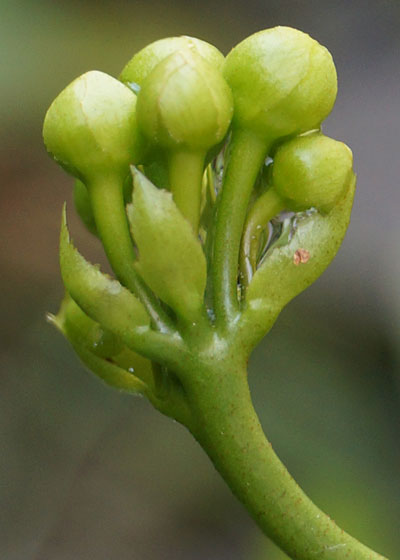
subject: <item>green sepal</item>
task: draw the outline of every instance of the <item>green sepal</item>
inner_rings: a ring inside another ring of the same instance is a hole
[[[195,236],[189,223],[182,215],[173,200],[171,193],[157,188],[142,174],[133,168],[134,183],[133,204],[128,207],[128,215],[131,226],[132,234],[139,250],[139,260],[136,266],[143,278],[152,290],[180,316],[189,320],[193,319],[199,311],[202,305],[206,281],[206,261],[200,242]]]
[[[109,331],[102,328],[100,324],[93,320],[87,315],[82,310],[71,297],[67,292],[56,317],[51,315],[51,319],[62,332],[68,340],[73,341],[99,357],[107,359],[120,368],[134,375],[149,386],[153,384],[152,364],[149,360],[126,347],[123,343],[121,339]]]
[[[96,329],[101,329],[101,327],[84,314],[67,293],[57,315],[48,314],[48,320],[57,327],[73,347],[76,353],[85,366],[100,378],[108,385],[132,394],[145,394],[148,388],[144,382],[129,371],[120,367],[114,361],[109,358],[108,359],[95,353],[93,348],[88,343]],[[88,337],[82,335],[81,328],[85,322],[89,329]],[[77,308],[81,314],[76,314]]]
[[[117,355],[113,356],[113,362],[121,368],[133,374],[146,384],[149,388],[153,387],[154,383],[153,369],[152,362],[139,354],[124,346],[120,352]]]
[[[122,351],[124,345],[121,339],[111,332],[105,329],[98,323],[85,314],[72,298],[67,294],[63,303],[63,318],[64,331],[66,335],[78,340],[97,356],[105,358],[110,358]]]
[[[253,342],[257,342],[271,327],[279,313],[287,303],[313,283],[328,266],[335,256],[341,244],[346,232],[350,218],[355,189],[355,176],[344,198],[327,214],[313,213],[300,219],[294,234],[288,243],[282,246],[278,244],[267,253],[263,262],[256,272],[246,292],[245,307],[241,321],[243,326],[247,324],[247,332],[251,332],[250,336]]]
[[[92,353],[83,345],[79,344],[79,342],[70,338],[69,340],[73,347],[76,353],[84,364],[94,373],[103,380],[106,384],[118,389],[134,394],[145,394],[147,391],[147,386],[133,374],[119,367],[114,363],[99,357]]]
[[[117,281],[102,273],[99,268],[87,262],[80,254],[71,242],[66,222],[66,211],[64,204],[60,241],[60,264],[62,277],[67,291],[87,315],[115,334],[124,338],[131,335],[134,330],[141,327],[148,327],[150,323],[149,317],[140,301]]]

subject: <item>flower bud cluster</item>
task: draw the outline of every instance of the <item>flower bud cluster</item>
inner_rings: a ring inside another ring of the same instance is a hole
[[[279,145],[274,177],[279,193],[299,209],[307,205],[328,208],[335,199],[331,190],[342,192],[345,188],[345,179],[351,166],[350,156],[344,145],[322,137],[291,141],[296,135],[314,129],[319,129],[322,121],[331,111],[336,97],[337,85],[335,66],[327,49],[303,32],[287,27],[277,27],[256,33],[239,43],[225,58],[214,46],[195,38],[177,37],[159,40],[147,46],[134,56],[121,73],[119,81],[101,72],[89,72],[76,79],[56,98],[46,115],[43,132],[47,149],[62,166],[85,183],[93,183],[101,175],[128,176],[130,164],[149,163],[149,154],[166,153],[165,161],[171,161],[171,154],[184,151],[198,154],[203,168],[207,153],[223,143],[232,122],[232,130],[246,130],[264,142],[268,152],[274,144]],[[304,163],[311,160],[318,169],[318,177],[310,179],[311,168]],[[185,189],[195,191],[197,186],[188,184]],[[295,202],[301,193],[303,201]]]
[[[381,558],[343,532],[304,495],[271,450],[252,407],[244,369],[254,347],[270,329],[284,306],[319,277],[335,256],[348,227],[355,187],[351,150],[346,145],[321,134],[321,124],[334,106],[337,88],[336,70],[330,52],[307,34],[287,27],[274,27],[249,36],[224,57],[214,46],[193,37],[174,37],[154,42],[133,56],[117,79],[98,71],[90,71],[73,81],[53,102],[45,117],[43,132],[46,149],[74,178],[74,203],[83,223],[101,242],[113,273],[107,275],[81,255],[70,236],[64,205],[60,239],[60,269],[66,293],[59,313],[48,318],[66,337],[83,363],[107,384],[130,393],[146,396],[158,410],[187,427],[207,452],[232,489],[267,533],[292,558],[306,559],[312,557],[339,558],[328,551],[346,546],[346,558]],[[294,510],[279,524],[282,511]]]
[[[61,249],[61,264],[66,290],[79,307],[70,307],[68,333],[82,332],[81,325],[91,325],[91,336],[108,331],[129,346],[133,339],[124,312],[127,308],[134,330],[154,329],[165,332],[197,324],[205,316],[235,323],[235,313],[263,299],[264,282],[272,290],[279,279],[279,258],[267,268],[260,258],[260,239],[270,220],[283,210],[299,212],[314,208],[322,220],[327,214],[331,219],[319,222],[313,218],[331,249],[317,245],[312,228],[303,224],[301,249],[311,255],[305,267],[292,267],[293,258],[287,257],[288,280],[285,295],[276,295],[275,302],[287,302],[299,288],[312,282],[334,256],[343,234],[354,183],[351,151],[342,143],[321,134],[321,124],[334,106],[337,89],[336,71],[330,52],[307,34],[289,27],[277,27],[258,32],[242,41],[225,57],[207,42],[186,36],[158,40],[135,54],[117,79],[98,71],[87,72],[72,82],[54,101],[46,114],[43,131],[46,148],[56,161],[76,178],[74,198],[78,213],[90,231],[100,238],[118,282],[114,283],[95,268],[91,268],[70,243],[64,221]],[[238,278],[250,285],[246,302],[246,289],[237,289]],[[96,354],[96,370],[110,367]],[[298,281],[299,270],[306,270],[302,283]],[[82,351],[94,354],[89,343]],[[265,158],[272,164],[265,173]],[[264,273],[255,274],[263,263]],[[132,316],[139,316],[136,326]]]

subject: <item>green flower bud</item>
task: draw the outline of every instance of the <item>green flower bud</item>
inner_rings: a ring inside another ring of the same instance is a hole
[[[335,67],[329,51],[303,32],[287,27],[275,27],[254,34],[242,41],[227,56],[224,67],[224,75],[233,92],[235,106],[234,123],[238,128],[250,130],[269,143],[278,138],[302,132],[319,127],[322,120],[330,113],[336,97],[337,87],[337,80]]]
[[[161,61],[177,51],[184,49],[199,55],[215,68],[221,69],[224,61],[224,57],[221,52],[212,45],[202,40],[186,36],[162,39],[150,44],[136,54],[124,68],[120,76],[121,80],[137,94],[140,90],[141,86],[147,77]],[[152,144],[147,150],[141,162],[145,164],[145,171],[153,183],[162,188],[170,188],[170,181],[176,187],[176,177],[170,177],[170,166],[164,153],[154,143],[154,138],[151,138]],[[197,214],[198,196],[195,196],[194,208],[187,210],[181,209],[195,228],[198,220]],[[203,162],[198,162],[196,166],[198,174],[202,175]],[[192,206],[186,202],[185,207]],[[193,167],[190,162],[189,167]],[[198,178],[195,182],[199,182]]]
[[[195,151],[207,151],[222,140],[226,134],[232,117],[233,107],[231,92],[220,72],[208,63],[198,54],[188,49],[183,49],[174,53],[159,63],[144,82],[138,96],[137,113],[138,123],[145,136],[155,143],[170,149],[181,147]]]
[[[310,135],[300,136],[280,146],[275,154],[272,175],[273,187],[280,197],[286,200],[289,208],[293,210],[305,210],[311,207],[327,212],[345,195],[353,178],[352,164],[353,165],[352,151],[343,143],[321,134],[312,134]]]
[[[153,149],[164,150],[168,169],[168,183],[178,207],[185,218],[191,223],[193,230],[197,233],[200,213],[201,187],[207,152],[222,141],[226,134],[232,117],[233,103],[231,92],[221,73],[194,51],[186,48],[173,53],[158,64],[145,80],[138,95],[137,114],[139,127],[148,139]]]
[[[220,51],[212,45],[204,41],[194,38],[186,36],[166,38],[154,42],[144,48],[136,54],[133,57],[124,68],[119,79],[135,91],[139,91],[140,87],[146,78],[150,73],[161,61],[175,52],[184,49],[189,50],[201,56],[209,62],[214,67],[220,69],[224,61],[224,57]]]
[[[59,163],[69,172],[89,183],[100,176],[112,173],[124,178],[129,172],[129,164],[137,160],[141,147],[141,141],[136,124],[136,97],[128,88],[112,77],[97,71],[91,71],[79,77],[63,90],[50,106],[44,121],[43,134],[46,148]]]

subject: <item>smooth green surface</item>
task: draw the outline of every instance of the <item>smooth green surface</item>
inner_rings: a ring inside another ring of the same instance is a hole
[[[308,35],[298,30],[286,27],[276,27],[255,33],[241,42],[228,54],[224,67],[224,75],[233,92],[235,107],[234,121],[237,126],[246,128],[266,139],[283,137],[319,127],[321,122],[330,112],[335,101],[337,90],[337,80],[335,67],[329,51]]]
[[[321,134],[309,134],[311,135],[300,136],[282,145],[274,155],[274,162],[272,172],[272,181],[275,190],[286,202],[286,207],[291,210],[305,210],[311,207],[327,212],[344,196],[352,179],[353,158],[351,150],[344,144]]]
[[[267,154],[268,147],[257,137],[246,131],[234,130],[228,154],[227,168],[224,174],[223,188],[217,203],[217,216],[213,251],[212,274],[214,297],[214,304],[217,317],[217,324],[222,329],[226,329],[229,322],[237,318],[239,306],[237,281],[238,275],[238,265],[240,245],[249,199],[261,166]]]
[[[188,49],[198,54],[218,69],[222,67],[224,61],[224,57],[216,47],[206,42],[193,37],[184,36],[161,39],[151,43],[134,55],[121,72],[119,79],[128,85],[133,84],[141,86],[145,79],[158,64],[167,57],[177,51],[184,49]]]

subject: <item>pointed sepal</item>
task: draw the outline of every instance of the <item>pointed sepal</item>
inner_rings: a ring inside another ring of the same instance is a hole
[[[152,290],[180,316],[188,320],[194,320],[202,306],[206,281],[206,261],[200,242],[195,236],[189,223],[182,215],[173,200],[171,193],[157,188],[142,174],[134,168],[134,185],[133,204],[128,207],[128,216],[130,221],[132,233],[139,250],[139,261],[137,265],[140,274]]]
[[[48,314],[48,320],[57,327],[71,344],[84,365],[109,385],[132,394],[142,394],[146,392],[148,386],[136,375],[136,371],[130,364],[129,369],[121,366],[118,362],[118,356],[123,355],[128,351],[123,349],[122,344],[110,333],[105,332],[100,325],[88,317],[67,293],[56,316]]]
[[[136,329],[142,327],[148,327],[150,323],[150,318],[139,300],[116,280],[103,273],[95,266],[86,261],[72,244],[67,227],[65,206],[64,205],[60,241],[60,262],[61,272],[65,287],[71,296],[88,316],[110,331],[124,339]]]

